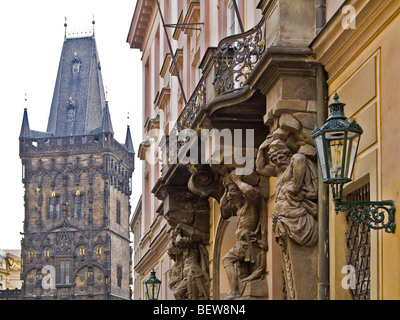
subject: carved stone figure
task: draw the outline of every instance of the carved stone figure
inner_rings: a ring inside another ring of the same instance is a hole
[[[170,281],[169,285],[173,292],[176,300],[205,300],[209,299],[209,290],[208,253],[205,247],[201,242],[204,235],[196,229],[189,225],[183,223],[179,223],[176,227],[170,231],[170,241],[168,249],[169,256],[174,260],[174,264],[170,272]]]
[[[167,251],[169,258],[175,262],[169,271],[169,286],[172,291],[175,291],[179,283],[183,278],[183,250],[176,244],[176,239],[180,232],[179,228],[172,228],[169,232],[169,238],[170,238]]]
[[[317,274],[316,268],[318,252],[316,244],[318,240],[317,181],[317,171],[314,147],[305,141],[298,140],[288,131],[280,128],[273,132],[272,136],[267,138],[259,148],[256,164],[257,172],[267,177],[276,176],[275,207],[272,216],[272,227],[276,240],[280,247],[284,274],[285,276],[286,298],[291,299],[314,299],[316,292],[317,285],[315,281]]]
[[[272,215],[273,219],[273,228],[276,238],[288,236],[298,244],[306,246],[312,246],[318,241],[317,205],[317,169],[315,163],[306,157],[305,153],[307,147],[300,147],[297,153],[293,154],[284,141],[278,139],[276,140],[268,139],[259,147],[258,172],[271,176],[277,176],[275,201],[275,209]],[[265,149],[267,149],[268,158],[275,167],[268,163],[263,163],[262,159],[265,159]]]
[[[226,219],[234,215],[238,216],[238,221],[235,234],[237,241],[236,245],[224,256],[222,260],[228,279],[230,287],[230,292],[226,298],[227,300],[241,298],[247,283],[260,279],[263,279],[265,275],[265,250],[261,237],[260,200],[260,188],[243,181],[241,177],[236,175],[234,171],[232,171],[224,177],[223,182],[225,188],[225,192],[221,199],[220,205],[222,217]]]

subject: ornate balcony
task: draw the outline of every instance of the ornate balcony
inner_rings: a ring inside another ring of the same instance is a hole
[[[206,108],[209,103],[217,97],[238,91],[244,89],[248,78],[255,68],[266,50],[266,25],[264,17],[255,27],[246,32],[228,37],[221,41],[215,51],[210,50],[212,57],[208,59],[208,64],[212,63],[211,67],[207,65],[203,70],[203,75],[184,109],[182,111],[170,133],[169,142],[172,136],[178,140],[177,146],[170,144],[169,148],[168,163],[177,163],[177,156],[181,147],[187,142],[178,139],[179,135],[183,130],[192,128],[199,113]],[[206,73],[204,69],[209,70]]]
[[[265,51],[266,43],[266,29],[265,19],[263,19],[255,27],[244,33],[228,37],[222,40],[219,44],[216,57],[215,72],[216,77],[214,83],[217,88],[218,95],[228,93],[243,88],[249,76],[261,58]]]

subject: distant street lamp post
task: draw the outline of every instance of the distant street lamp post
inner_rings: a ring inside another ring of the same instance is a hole
[[[158,300],[159,292],[160,292],[161,282],[159,279],[157,279],[155,270],[153,268],[153,271],[152,271],[149,279],[145,281],[145,285],[148,297],[148,300]]]

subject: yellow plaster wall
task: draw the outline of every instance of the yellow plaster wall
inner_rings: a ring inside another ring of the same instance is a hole
[[[400,40],[398,36],[400,32],[400,18],[396,17],[357,57],[356,55],[346,69],[334,79],[328,79],[330,98],[337,90],[341,101],[347,104],[345,111],[347,117],[357,120],[364,130],[361,140],[359,152],[353,177],[353,183],[346,187],[350,191],[361,185],[359,182],[369,178],[371,185],[371,200],[393,200],[399,204],[400,179],[399,152],[400,131],[399,127],[400,113],[399,103],[400,99],[400,61],[399,56]],[[398,267],[400,263],[400,233],[398,229],[395,234],[388,234],[382,231],[371,231],[371,299],[400,299],[400,273]],[[341,283],[344,276],[341,272],[345,260],[343,251],[345,247],[344,239],[344,217],[336,216],[333,210],[330,214],[331,294],[331,299],[349,299],[348,292],[342,288]],[[348,47],[351,51],[351,42]]]

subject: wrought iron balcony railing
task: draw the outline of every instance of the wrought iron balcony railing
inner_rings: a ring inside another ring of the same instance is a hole
[[[255,27],[243,33],[227,37],[220,41],[214,60],[214,66],[215,76],[213,83],[215,92],[209,96],[218,96],[242,89],[245,85],[248,78],[260,60],[266,48],[266,25],[264,17]],[[187,104],[183,109],[169,135],[169,150],[168,163],[175,163],[179,150],[185,141],[178,139],[179,135],[183,130],[191,128],[194,121],[200,110],[208,104],[206,88],[207,88],[207,77],[203,75]],[[177,144],[171,144],[171,137],[176,138]]]
[[[199,82],[190,99],[185,107],[181,113],[176,123],[176,126],[179,133],[182,130],[190,128],[191,124],[201,108],[205,105],[206,101],[206,80],[204,75]]]
[[[244,33],[227,37],[220,42],[218,47],[215,68],[216,78],[214,83],[217,87],[218,95],[241,89],[245,84],[249,76],[259,61],[265,51],[266,45],[266,26],[265,19],[262,19],[255,27]]]

